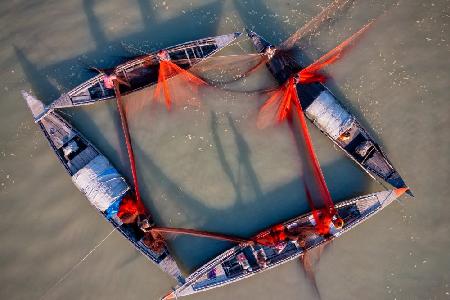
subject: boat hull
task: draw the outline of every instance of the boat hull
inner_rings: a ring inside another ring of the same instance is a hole
[[[144,234],[135,223],[131,224],[123,224],[116,214],[121,200],[132,190],[124,178],[98,149],[78,132],[75,128],[68,123],[55,111],[51,111],[37,123],[48,141],[50,146],[67,172],[71,177],[73,182],[102,216],[106,218],[109,222],[143,254],[164,271],[176,279],[180,284],[184,282],[184,278],[175,261],[171,256],[166,246],[157,253],[144,244]],[[42,103],[26,92],[22,92],[34,116],[40,113],[44,108]]]
[[[217,287],[226,285],[252,276],[297,258],[304,253],[332,240],[358,225],[380,211],[405,192],[406,188],[375,193],[339,203],[336,208],[340,216],[344,221],[344,225],[341,229],[331,228],[329,237],[310,233],[305,244],[301,245],[296,241],[283,242],[274,247],[264,246],[238,245],[226,251],[201,267],[186,278],[186,283],[168,294],[164,299],[171,299],[204,291]],[[315,223],[313,215],[309,213],[292,219],[282,224],[289,231],[305,227],[314,228]],[[266,230],[257,236],[265,235],[270,231]]]
[[[201,39],[170,47],[165,49],[173,62],[185,69],[188,69],[220,50],[234,41],[241,33],[236,33]],[[42,113],[36,116],[35,119],[37,121],[44,117],[48,112],[58,108],[63,108],[86,105],[115,98],[114,89],[106,87],[103,80],[105,74],[100,74],[81,84],[67,93],[62,94],[57,100],[46,106]],[[158,77],[159,63],[156,56],[159,51],[133,59],[114,68],[114,73],[120,78],[130,84],[130,86],[120,85],[120,93],[124,95],[139,90],[157,83]]]
[[[306,117],[326,135],[353,160],[371,176],[376,179],[380,178],[396,188],[403,188],[407,186],[385,154],[369,133],[361,124],[354,115],[351,114],[323,84],[317,83],[303,85],[298,83],[296,86],[301,105],[305,113]],[[302,67],[288,60],[284,56],[276,54],[266,65],[276,80],[281,84],[285,83],[288,78],[300,71]],[[258,52],[264,53],[268,47],[274,47],[260,36],[253,32],[249,32],[248,34]]]

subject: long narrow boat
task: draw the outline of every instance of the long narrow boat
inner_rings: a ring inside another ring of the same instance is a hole
[[[136,91],[156,83],[158,79],[158,75],[159,61],[157,57],[159,51],[141,56],[126,62],[115,67],[113,72],[116,76],[129,84],[120,86],[120,91],[122,95]],[[104,74],[99,74],[81,84],[70,91],[62,94],[59,98],[44,108],[42,112],[34,117],[37,122],[45,116],[48,112],[58,108],[63,108],[91,104],[97,102],[115,98],[114,89],[105,87],[104,78]],[[184,69],[188,69],[233,42],[242,33],[236,33],[201,39],[174,46],[164,49],[168,54],[171,60]]]
[[[351,158],[371,176],[380,178],[396,188],[402,188],[407,186],[401,177],[380,147],[371,136],[358,121],[355,116],[351,114],[323,84],[317,83],[303,85],[297,84],[297,92],[299,96],[300,103],[307,118],[325,134]],[[266,65],[276,80],[281,84],[285,83],[287,79],[302,69],[302,67],[291,60],[288,61],[285,57],[275,55]],[[248,34],[252,41],[256,50],[260,53],[276,48],[263,38],[254,32],[249,31]]]
[[[71,177],[73,182],[97,210],[102,215],[142,253],[164,271],[176,279],[180,284],[184,283],[184,278],[175,261],[169,253],[166,245],[162,245],[158,250],[151,249],[145,239],[144,233],[136,223],[124,224],[117,216],[117,209],[121,201],[132,192],[130,187],[124,178],[98,149],[78,132],[74,127],[69,124],[55,111],[50,111],[37,122],[48,141],[50,146],[64,167]],[[21,91],[34,117],[42,113],[44,109],[43,103],[26,92]]]
[[[310,234],[300,243],[296,240],[289,240],[275,246],[246,245],[242,244],[227,250],[198,269],[186,278],[186,282],[167,294],[163,299],[167,300],[200,292],[232,283],[249,277],[299,257],[308,251],[332,240],[363,222],[380,211],[405,192],[406,188],[394,189],[363,196],[337,204],[336,208],[340,216],[344,221],[344,225],[340,230],[332,227],[328,236]],[[312,212],[289,220],[281,224],[285,232],[296,234],[304,228],[314,228],[315,224]],[[260,233],[257,237],[270,236],[272,228]],[[278,231],[280,226],[276,226]]]

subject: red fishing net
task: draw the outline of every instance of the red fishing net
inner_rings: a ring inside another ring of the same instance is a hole
[[[317,232],[321,234],[327,234],[328,230],[332,218],[336,213],[333,202],[327,187],[315,153],[308,130],[304,115],[298,97],[295,78],[290,78],[286,84],[284,85],[269,98],[261,108],[258,117],[257,124],[259,128],[262,128],[285,121],[289,121],[299,152],[301,158],[304,177],[303,179],[308,202],[311,208],[316,224]],[[311,80],[312,76],[307,79]]]
[[[128,193],[122,198],[117,215],[124,223],[132,223],[136,222],[138,216],[141,215],[145,216],[147,215],[147,211],[142,202],[137,200],[129,193]]]
[[[178,95],[173,95],[173,91],[176,87],[172,87],[168,80],[173,77],[177,76],[179,81],[182,81],[184,89],[192,89],[195,91],[196,88],[201,85],[207,85],[204,81],[171,61],[166,51],[161,51],[158,55],[160,61],[159,65],[158,82],[154,91],[154,99],[165,103],[167,110],[171,110],[174,101],[181,101],[185,100],[189,105],[199,106],[199,102],[194,99],[196,98],[184,99],[179,99],[182,98]]]

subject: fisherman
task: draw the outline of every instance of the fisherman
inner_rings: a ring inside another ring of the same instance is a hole
[[[161,61],[170,61],[171,59],[169,54],[167,50],[160,50],[157,54],[157,58]]]
[[[266,268],[268,264],[267,263],[267,257],[262,248],[260,248],[260,249],[256,251],[256,258],[258,265],[262,268]]]
[[[350,129],[346,131],[341,134],[338,138],[338,140],[341,140],[339,141],[345,142],[349,140],[351,136],[351,132]]]
[[[96,69],[98,72],[103,73],[103,83],[106,89],[114,89],[114,86],[115,82],[119,83],[120,85],[124,85],[131,88],[131,87],[130,83],[126,80],[122,79],[115,74],[115,71],[108,70],[104,70]]]
[[[345,223],[343,219],[338,216],[340,215],[335,214],[332,219],[332,222],[335,228],[338,229],[342,229]]]
[[[117,80],[117,76],[115,74],[107,75],[105,74],[103,77],[104,86],[108,89],[113,89],[114,87],[114,81]]]
[[[313,227],[300,227],[287,228],[282,224],[275,225],[267,231],[259,235],[255,238],[255,242],[263,245],[276,246],[289,241],[293,241],[298,242],[301,247],[306,246],[306,240],[309,235],[314,234],[318,234],[327,237],[335,231],[341,229],[344,224],[343,218],[342,220],[337,213],[332,216],[330,214],[322,213],[318,215],[320,220],[319,224]]]

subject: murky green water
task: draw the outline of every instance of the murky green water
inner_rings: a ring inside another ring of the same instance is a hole
[[[110,66],[128,54],[121,45],[121,41],[147,51],[203,37],[251,28],[275,43],[280,42],[320,11],[327,1],[101,1],[4,1],[0,4],[1,44],[1,85],[2,95],[0,138],[0,299],[35,299],[40,297],[102,239],[110,233],[111,228],[93,209],[73,184],[50,150],[20,96],[20,89],[31,89],[35,95],[47,102],[93,75],[84,70],[85,65]],[[323,254],[316,275],[322,299],[450,299],[449,166],[449,31],[450,1],[402,1],[395,4],[378,1],[356,1],[352,8],[321,28],[318,35],[302,41],[307,61],[319,56],[365,23],[367,19],[388,10],[358,45],[339,63],[328,70],[333,79],[329,85],[351,111],[369,126],[417,197],[404,198],[355,230],[341,237]],[[270,138],[250,127],[258,99],[218,95],[197,111],[186,111],[170,116],[142,110],[131,123],[145,200],[159,224],[197,228],[242,235],[250,235],[276,222],[307,211],[306,201],[300,196],[294,148],[281,132],[271,132]],[[138,253],[118,233],[114,233],[62,282],[46,294],[46,299],[157,299],[175,283]],[[293,262],[236,284],[195,296],[189,299],[312,299],[314,295],[297,262]],[[384,188],[369,178],[316,130],[312,128],[311,133],[333,198],[338,201]],[[68,118],[112,160],[117,167],[126,173],[126,155],[120,138],[117,115],[112,102],[65,112]],[[174,253],[185,270],[191,270],[228,246],[222,243],[189,238],[177,238],[169,241]],[[145,94],[132,96],[145,98]]]

